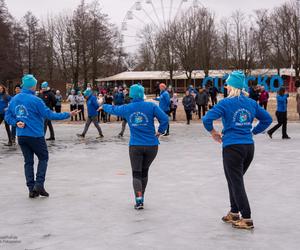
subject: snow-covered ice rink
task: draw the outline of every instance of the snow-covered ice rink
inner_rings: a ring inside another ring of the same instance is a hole
[[[83,125],[54,124],[57,140],[49,144],[50,158],[45,188],[50,194],[50,198],[29,199],[23,171],[23,159],[20,151],[17,147],[9,149],[5,147],[6,137],[4,125],[0,129],[0,249],[84,250],[93,249],[118,249],[122,250],[133,249],[255,249],[299,249],[300,237],[300,123],[288,124],[288,131],[293,140],[283,141],[278,130],[272,141],[264,135],[256,136],[256,152],[255,159],[245,178],[255,226],[254,231],[238,231],[221,222],[221,218],[229,209],[228,191],[222,166],[221,146],[212,141],[201,124],[195,123],[190,126],[183,124],[171,124],[171,137],[162,138],[159,153],[150,170],[150,178],[146,195],[145,210],[136,212],[133,208],[133,196],[131,171],[128,153],[128,129],[123,140],[116,137],[122,124],[103,124],[104,140],[96,140],[96,130],[92,125],[85,140],[77,139],[75,135],[83,130]],[[8,236],[12,236],[16,243],[4,243]]]

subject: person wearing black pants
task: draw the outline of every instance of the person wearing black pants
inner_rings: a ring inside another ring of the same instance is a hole
[[[42,92],[41,97],[47,107],[51,110],[53,110],[56,104],[56,100],[55,96],[51,90],[50,89],[47,82],[43,82],[41,86],[42,88]],[[48,139],[45,140],[50,141],[54,141],[55,139],[55,135],[53,127],[51,120],[46,118],[44,122],[44,131],[46,136],[47,129],[49,126],[50,136]]]
[[[287,133],[287,106],[289,94],[285,94],[285,89],[283,88],[281,88],[278,93],[277,98],[277,108],[276,115],[278,123],[278,124],[268,131],[268,134],[272,140],[273,134],[274,132],[282,126],[282,139],[290,139],[290,138]]]
[[[196,96],[196,100],[195,100],[198,107],[198,116],[200,120],[202,118],[201,114],[201,112],[204,117],[206,113],[206,109],[208,102],[208,96],[206,92],[203,88],[200,88],[199,91]]]
[[[80,92],[82,91],[78,91],[77,100],[79,113],[79,121],[83,121],[87,120],[85,118],[85,113],[84,109],[85,99],[82,93]]]
[[[192,121],[192,113],[195,108],[195,100],[193,96],[192,95],[188,89],[186,92],[185,98],[184,96],[182,103],[184,103],[183,104],[186,115],[187,123],[189,126],[191,119]]]
[[[11,100],[11,95],[10,97],[7,93],[6,87],[4,85],[0,84],[0,125],[1,125],[3,121],[4,121],[6,131],[7,133],[8,139],[8,143],[4,145],[8,146],[12,146],[12,136],[9,124],[5,121],[4,120],[4,119],[5,117],[5,112],[9,105],[9,103]]]
[[[229,96],[218,103],[203,118],[203,123],[206,130],[210,132],[214,140],[223,144],[223,166],[228,186],[231,208],[227,215],[222,217],[222,221],[231,224],[234,228],[241,229],[254,229],[253,221],[251,218],[251,211],[244,184],[244,175],[247,171],[254,157],[254,144],[253,135],[261,133],[267,129],[272,122],[272,119],[269,113],[261,107],[253,100],[247,97],[248,93],[244,92],[246,75],[240,71],[234,71],[229,77],[226,82],[228,86]],[[222,134],[214,129],[213,122],[222,117],[223,127]],[[252,127],[255,118],[260,121],[254,128]]]
[[[130,146],[129,148],[129,152],[132,169],[133,183],[136,198],[137,197],[144,197],[144,196],[148,181],[148,175],[149,169],[152,163],[156,157],[158,152],[158,146]]]
[[[153,103],[144,101],[144,89],[139,83],[131,86],[129,95],[132,100],[130,104],[119,106],[115,106],[104,104],[103,108],[105,112],[112,114],[116,116],[121,116],[127,120],[130,130],[129,154],[131,163],[133,180],[133,185],[135,197],[135,209],[139,210],[144,208],[144,202],[145,192],[148,181],[148,174],[150,166],[154,160],[158,152],[159,138],[166,130],[169,122],[169,118],[163,111],[163,110]],[[154,119],[157,118],[160,124],[157,133],[154,124]]]
[[[250,207],[244,185],[243,177],[247,171],[253,159],[254,155],[254,144],[250,144],[248,145],[231,145],[227,147],[223,148],[223,160],[224,170],[228,185],[229,193],[231,208],[231,213],[236,214],[241,213],[245,219],[251,219],[251,212]]]

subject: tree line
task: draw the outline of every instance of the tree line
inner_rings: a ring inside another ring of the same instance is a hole
[[[193,70],[203,70],[207,76],[210,69],[239,69],[248,74],[252,69],[263,68],[272,68],[276,69],[293,67],[296,72],[296,77],[299,78],[300,68],[299,32],[300,24],[299,7],[296,1],[291,1],[274,8],[255,10],[251,15],[247,15],[241,11],[234,11],[231,16],[218,20],[213,12],[207,8],[203,7],[191,8],[173,21],[158,29],[155,25],[149,25],[141,32],[142,42],[138,52],[135,56],[137,60],[135,68],[141,70],[162,70],[170,72],[171,82],[175,71],[184,71],[191,82]]]
[[[36,75],[38,79],[45,80],[50,82],[73,83],[75,88],[81,82],[86,86],[88,82],[95,84],[98,77],[111,75],[125,70],[123,60],[124,54],[120,44],[120,36],[118,30],[114,25],[110,23],[108,17],[101,11],[98,0],[88,4],[83,0],[72,13],[65,12],[55,16],[49,16],[43,21],[39,20],[33,13],[29,12],[20,20],[16,20],[9,12],[4,0],[0,0],[0,81],[4,83],[16,79],[20,79],[23,74],[30,73]]]

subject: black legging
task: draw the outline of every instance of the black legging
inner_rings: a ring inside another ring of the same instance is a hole
[[[133,186],[136,198],[137,197],[142,197],[144,196],[148,181],[148,174],[150,166],[156,157],[158,150],[158,146],[130,146],[129,149],[129,154],[132,168],[133,182]]]
[[[249,145],[232,145],[228,146],[223,149],[223,162],[225,174],[227,180],[229,192],[231,211],[233,213],[237,213],[241,212],[243,219],[251,219],[251,211],[245,188],[243,176],[247,171],[253,159],[254,155],[254,144]]]
[[[78,108],[77,105],[72,105],[71,103],[70,108],[70,110],[71,112],[77,109]],[[77,114],[75,117],[75,121],[77,121]],[[71,118],[71,121],[73,121],[74,117],[73,119],[73,115]]]
[[[4,114],[0,114],[0,125],[2,124],[3,120],[4,122],[8,138],[9,142],[13,141],[12,140],[11,132],[9,124],[5,121],[4,121]]]
[[[268,133],[272,135],[274,132],[282,126],[282,137],[284,138],[288,137],[287,132],[287,112],[278,112],[277,110],[276,115],[278,122],[278,124],[273,127],[273,128],[268,131]]]

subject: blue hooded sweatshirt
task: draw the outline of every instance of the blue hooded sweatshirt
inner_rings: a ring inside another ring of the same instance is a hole
[[[157,118],[160,124],[158,132],[162,134],[166,131],[169,121],[168,117],[155,103],[146,102],[142,99],[133,99],[131,103],[126,105],[119,106],[103,105],[104,111],[113,115],[122,117],[126,119],[130,128],[131,135],[129,145],[132,146],[155,146],[159,144],[159,140],[156,136],[156,132],[154,122],[154,118]]]
[[[272,123],[272,119],[269,113],[267,112],[261,107],[253,100],[243,95],[238,97],[228,98],[224,99],[214,106],[203,118],[203,123],[206,129],[210,132],[213,130],[213,121],[222,118],[223,126],[223,148],[230,145],[241,144],[254,144],[253,135],[261,133],[267,129],[270,125]],[[256,127],[252,128],[252,124],[255,118],[260,121]]]
[[[97,111],[99,108],[100,107],[97,101],[97,99],[94,95],[90,95],[87,100],[87,104],[88,114],[89,117],[93,117],[98,115],[98,111]]]
[[[11,96],[2,94],[1,92],[0,95],[0,114],[2,115],[4,114],[6,109],[7,109],[8,105],[11,100]]]
[[[154,99],[154,100],[159,101],[159,107],[165,112],[169,112],[170,110],[170,106],[171,102],[169,93],[167,93],[169,92],[165,90],[161,92],[160,97]]]
[[[287,107],[289,94],[283,94],[285,95],[280,96],[282,95],[277,95],[277,111],[280,112],[287,112]]]
[[[17,127],[17,136],[22,136],[38,138],[40,137],[44,137],[44,119],[55,120],[61,120],[68,119],[71,115],[68,113],[55,113],[50,110],[41,99],[35,96],[35,92],[27,89],[22,89],[21,93],[15,96],[11,101],[8,110],[6,111],[5,118],[6,122],[14,127],[18,121],[25,122],[25,127],[22,129]]]

